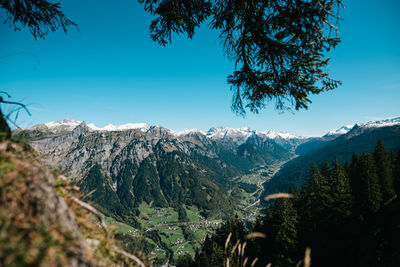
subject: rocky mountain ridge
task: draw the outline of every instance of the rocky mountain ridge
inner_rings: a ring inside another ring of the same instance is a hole
[[[78,180],[85,193],[91,193],[90,199],[102,207],[104,212],[134,225],[135,210],[142,201],[158,206],[179,207],[183,205],[193,205],[202,210],[204,215],[228,212],[235,204],[238,188],[232,183],[232,179],[255,168],[286,160],[292,157],[294,148],[299,141],[281,138],[272,139],[247,129],[235,130],[228,130],[223,134],[223,129],[212,129],[205,135],[198,131],[192,131],[178,135],[170,130],[159,126],[137,127],[133,129],[122,129],[122,127],[108,127],[116,130],[97,130],[83,122],[72,120],[63,121],[34,126],[28,129],[14,131],[14,138],[26,138],[33,148],[40,153],[49,165],[55,165],[63,169],[65,174]]]

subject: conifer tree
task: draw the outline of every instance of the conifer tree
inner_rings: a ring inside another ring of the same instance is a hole
[[[360,195],[358,196],[360,205],[360,210],[362,214],[367,216],[376,213],[379,209],[382,202],[382,196],[377,174],[376,173],[376,168],[373,157],[368,153],[362,153],[358,161],[359,166],[358,167],[360,181]]]
[[[353,204],[352,211],[353,209],[353,215],[354,215],[359,218],[361,215],[361,184],[360,167],[359,160],[356,154],[356,153],[353,152],[352,156],[352,160],[350,165],[349,174],[349,179],[351,187],[352,192]]]
[[[315,209],[315,205],[317,202],[319,197],[316,194],[321,186],[321,184],[325,184],[324,179],[321,174],[316,163],[313,162],[309,172],[310,179],[307,180],[306,185],[302,187],[301,192],[298,203],[299,214],[301,214],[301,229],[305,228],[301,232],[308,232],[312,232],[317,228],[316,223],[313,219],[313,213]]]
[[[333,170],[331,176],[330,182],[331,186],[331,196],[333,200],[332,211],[332,218],[338,225],[340,220],[349,217],[351,214],[352,197],[351,193],[351,189],[348,176],[343,167],[339,163],[336,157],[333,164]]]
[[[397,156],[394,152],[392,158],[392,168],[394,181],[393,181],[395,192],[398,194],[396,195],[400,195],[400,149],[397,153]]]
[[[272,246],[272,253],[273,257],[271,260],[274,266],[292,266],[296,264],[297,260],[298,228],[299,221],[299,217],[296,209],[293,203],[293,200],[287,199],[279,199],[275,202],[270,219],[271,229],[272,227],[272,234],[271,238],[274,240]]]
[[[331,188],[328,180],[326,176],[331,177],[331,172],[329,163],[325,162],[320,172],[316,164],[313,163],[310,170],[310,179],[308,180],[306,185],[302,190],[297,202],[298,212],[300,217],[299,228],[299,246],[300,250],[304,250],[305,247],[309,246],[318,251],[326,250],[328,243],[324,240],[328,240],[328,232],[330,231],[331,217],[331,211],[333,203],[333,200],[331,196]],[[319,251],[318,254],[322,254]],[[323,171],[325,175],[322,174]]]
[[[351,169],[351,165],[348,160],[346,160],[343,167],[344,167],[344,169],[348,177],[350,177]]]
[[[329,177],[331,173],[331,167],[328,161],[325,161],[321,168],[321,175],[325,177],[327,179],[329,179]]]
[[[378,177],[382,195],[383,204],[387,203],[391,201],[396,197],[396,193],[393,186],[393,175],[389,158],[389,156],[384,147],[381,141],[379,140],[374,151],[374,158]]]

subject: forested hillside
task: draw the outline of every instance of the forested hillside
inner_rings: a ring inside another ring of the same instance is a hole
[[[308,169],[313,161],[320,167],[326,161],[331,162],[335,157],[342,165],[346,160],[350,160],[353,152],[358,154],[362,152],[372,152],[377,141],[381,140],[388,151],[397,151],[400,147],[400,125],[396,125],[384,127],[369,127],[357,125],[346,134],[337,137],[330,141],[321,139],[313,140],[298,147],[300,156],[292,160],[283,166],[279,172],[269,181],[264,184],[265,194],[280,192],[286,192],[292,188],[297,189],[301,188],[308,176]]]
[[[277,199],[268,206],[265,213],[250,231],[245,230],[244,223],[237,218],[226,222],[211,236],[207,238],[201,249],[192,261],[189,257],[181,257],[178,266],[226,266],[228,261],[231,266],[240,266],[244,263],[255,263],[251,266],[296,266],[305,266],[305,251],[311,250],[311,266],[398,266],[400,262],[400,203],[399,199],[400,189],[400,151],[388,153],[379,140],[372,153],[353,154],[351,162],[346,161],[342,166],[336,158],[332,163],[325,162],[320,169],[314,162],[309,168],[309,177],[304,186],[298,191],[292,191],[292,198]]]

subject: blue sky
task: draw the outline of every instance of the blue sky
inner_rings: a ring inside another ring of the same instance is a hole
[[[275,129],[301,135],[319,135],[343,125],[390,117],[400,116],[400,0],[375,1],[371,0],[352,0],[344,1],[346,8],[341,15],[344,19],[340,25],[341,44],[330,54],[332,58],[329,70],[333,78],[341,80],[344,84],[334,91],[311,97],[313,102],[307,110],[281,114],[270,105],[258,115],[249,114],[244,118],[236,116],[230,109],[232,95],[225,79],[233,70],[233,64],[224,57],[216,33],[200,27],[192,41],[183,36],[174,36],[173,43],[165,47],[160,47],[149,38],[149,28],[151,18],[135,0],[70,0],[61,2],[66,15],[79,25],[79,29],[71,28],[66,36],[62,31],[49,34],[45,40],[34,40],[27,31],[15,32],[6,25],[0,24],[1,43],[0,48],[0,91],[6,91],[16,100],[29,105],[32,117],[21,113],[17,123],[23,127],[69,117],[94,123],[101,127],[109,123],[120,124],[131,122],[144,122],[177,130],[188,128],[208,129],[213,126],[241,127],[246,126],[259,130]],[[4,16],[0,11],[0,18]]]

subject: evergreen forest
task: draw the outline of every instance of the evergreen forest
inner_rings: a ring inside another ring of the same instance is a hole
[[[400,204],[398,196],[400,192],[400,152],[387,152],[379,140],[373,153],[353,154],[351,162],[345,162],[342,166],[336,159],[332,163],[326,162],[319,168],[314,162],[309,170],[309,178],[304,186],[298,191],[292,190],[290,197],[280,198],[268,202],[264,215],[260,216],[254,225],[247,227],[237,216],[223,223],[212,236],[207,236],[203,245],[193,258],[187,255],[180,258],[177,263],[178,267],[191,266],[308,266],[310,259],[312,266],[400,266],[400,216],[399,212]]]

